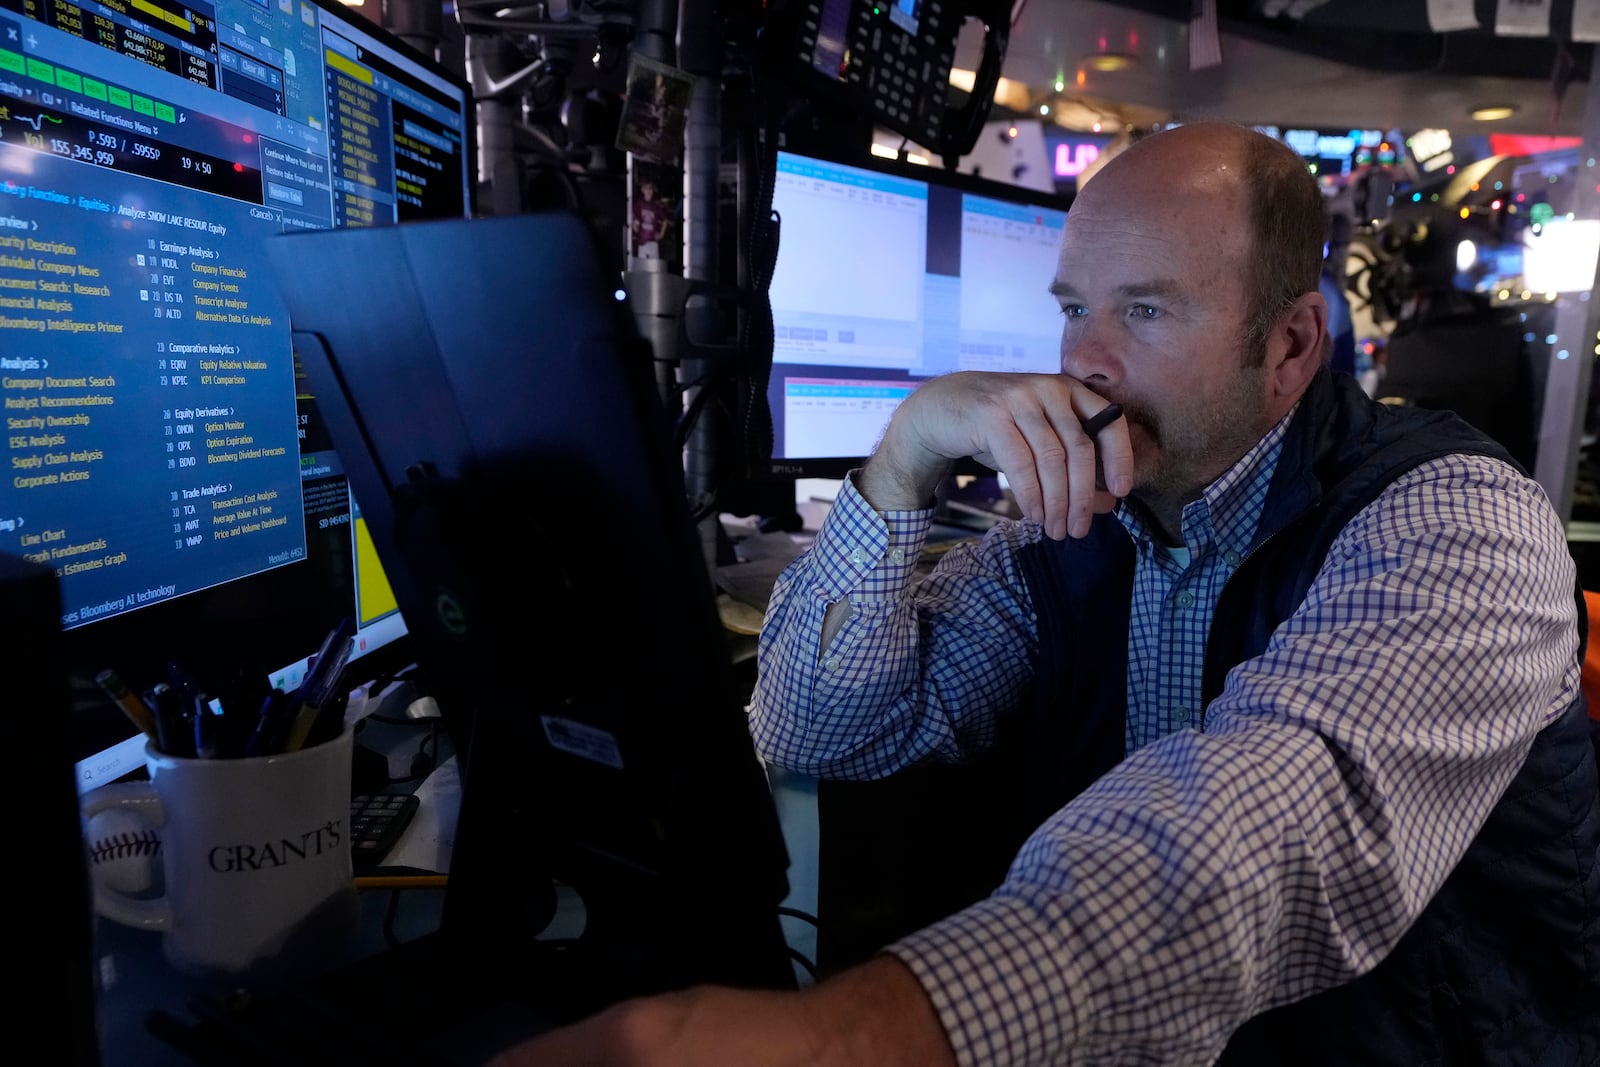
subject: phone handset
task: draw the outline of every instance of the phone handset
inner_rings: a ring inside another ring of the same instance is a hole
[[[929,146],[941,156],[948,166],[953,166],[956,159],[971,152],[980,136],[990,111],[1008,44],[1011,25],[1012,0],[956,0],[957,10],[962,17],[975,19],[983,23],[985,31],[981,58],[968,99],[961,107],[945,109],[937,143]],[[952,34],[958,33],[963,23],[962,18],[951,21]]]

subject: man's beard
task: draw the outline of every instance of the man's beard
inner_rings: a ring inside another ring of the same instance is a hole
[[[1247,452],[1267,430],[1261,368],[1239,366],[1226,391],[1187,412],[1160,414],[1138,401],[1118,400],[1131,427],[1138,425],[1153,455],[1149,469],[1142,473],[1136,471],[1134,492],[1154,504],[1178,507],[1192,499]]]

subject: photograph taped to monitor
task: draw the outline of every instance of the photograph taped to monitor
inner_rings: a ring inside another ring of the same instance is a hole
[[[636,159],[631,171],[630,220],[629,233],[631,254],[638,259],[662,261],[673,272],[681,269],[683,246],[681,226],[682,188],[683,172],[674,164],[658,164]]]
[[[638,156],[664,163],[673,162],[681,156],[688,110],[694,83],[693,76],[660,61],[635,53],[630,59],[627,87],[617,139],[617,147]]]

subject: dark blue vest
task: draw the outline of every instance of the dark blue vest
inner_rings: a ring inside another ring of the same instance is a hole
[[[1220,1061],[1225,1067],[1328,1065],[1595,1065],[1600,1060],[1600,736],[1580,700],[1537,738],[1528,759],[1457,868],[1394,950],[1373,971],[1348,984],[1265,1013],[1237,1030]],[[1271,632],[1300,605],[1338,531],[1400,475],[1441,454],[1472,452],[1506,458],[1504,451],[1451,415],[1375,405],[1352,380],[1321,372],[1289,428],[1252,549],[1223,590],[1208,642],[1203,687],[1206,704],[1219,695],[1227,670],[1264,650]],[[1125,531],[1112,516],[1100,516],[1087,539],[1044,542],[1023,554],[1023,566],[1039,621],[1040,662],[1027,708],[1007,727],[1009,758],[1026,760],[1029,792],[1014,829],[1037,825],[1123,758],[1126,711],[1126,656],[1135,549]]]

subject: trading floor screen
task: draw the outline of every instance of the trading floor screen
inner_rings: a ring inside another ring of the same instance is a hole
[[[297,0],[104,0],[0,0],[0,383],[7,475],[0,487],[0,549],[50,564],[62,578],[64,625],[70,628],[303,559],[317,523],[352,523],[341,477],[326,513],[306,519],[338,461],[318,445],[314,414],[297,391],[289,323],[271,283],[262,242],[285,231],[469,214],[468,105],[466,86],[395,48],[347,14]]]

